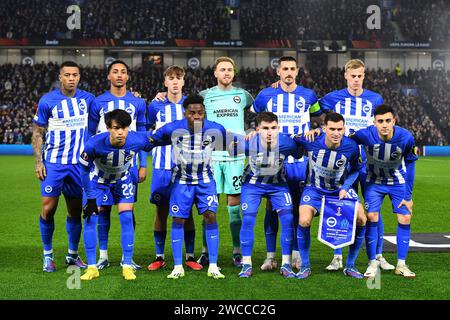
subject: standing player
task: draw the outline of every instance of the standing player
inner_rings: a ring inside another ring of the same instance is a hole
[[[189,96],[183,101],[184,115],[185,119],[166,124],[154,133],[151,138],[152,143],[156,145],[163,145],[172,144],[175,163],[172,179],[173,183],[170,198],[170,214],[173,218],[171,234],[174,260],[174,268],[168,278],[177,279],[184,276],[184,270],[182,264],[182,247],[184,236],[184,223],[191,214],[192,207],[195,202],[199,214],[203,215],[206,226],[206,239],[209,250],[209,261],[208,276],[218,279],[224,278],[217,265],[219,242],[219,231],[216,219],[218,204],[217,192],[211,166],[211,154],[215,148],[225,151],[226,132],[223,126],[214,122],[205,119],[205,108],[202,96]]]
[[[94,101],[92,107],[89,113],[89,118],[88,129],[91,136],[97,133],[107,132],[107,128],[104,119],[106,113],[113,110],[118,109],[124,110],[130,114],[132,118],[132,122],[130,126],[130,131],[146,131],[146,121],[145,116],[146,108],[146,104],[143,99],[135,97],[131,92],[127,91],[126,85],[129,78],[129,68],[124,61],[116,60],[108,66],[107,73],[108,80],[110,81],[110,90],[99,96]],[[101,269],[108,267],[109,263],[107,250],[108,246],[108,237],[110,226],[110,216],[113,199],[105,199],[103,205],[104,209],[99,216],[98,231],[99,239],[100,255],[97,267]],[[138,170],[136,156],[130,170],[135,189],[135,203],[137,200],[137,190],[138,184],[144,181],[146,177],[147,156],[146,152],[141,151],[139,154],[139,168]],[[142,268],[133,261],[133,268],[139,269]],[[133,225],[135,225],[135,217],[133,214]]]
[[[40,99],[37,112],[33,120],[33,134],[32,141],[35,159],[35,172],[37,177],[41,182],[42,208],[39,222],[41,235],[44,248],[43,271],[48,272],[56,271],[53,253],[52,239],[54,231],[54,215],[56,211],[60,195],[62,192],[65,198],[68,212],[66,223],[69,243],[68,252],[66,256],[66,264],[87,268],[78,255],[78,248],[82,227],[81,221],[82,201],[82,190],[78,160],[80,154],[84,147],[86,135],[88,111],[94,99],[93,95],[77,88],[80,78],[80,70],[77,64],[68,60],[60,65],[59,79],[62,87],[46,94]],[[48,131],[46,136],[44,150],[42,149],[46,127]]]
[[[243,267],[238,277],[249,278],[253,274],[251,255],[254,242],[254,228],[259,206],[263,197],[267,197],[271,202],[273,208],[280,219],[282,228],[280,239],[282,251],[282,265],[279,272],[286,278],[294,278],[296,274],[292,271],[291,262],[292,247],[294,236],[293,213],[292,200],[285,175],[284,167],[286,163],[285,159],[290,155],[300,159],[303,155],[302,151],[288,135],[279,134],[278,116],[271,112],[261,112],[256,118],[258,134],[238,146],[238,150],[244,151],[245,155],[249,157],[249,162],[244,174],[244,182],[242,188],[242,200],[243,222],[240,234],[241,244],[243,255]]]
[[[325,115],[325,133],[311,143],[303,137],[296,137],[295,141],[308,151],[309,167],[308,181],[301,198],[299,223],[297,233],[298,246],[301,254],[302,265],[296,277],[302,279],[309,277],[311,273],[309,254],[311,238],[310,233],[311,222],[316,213],[320,211],[322,196],[337,196],[341,199],[345,198],[358,199],[358,194],[350,187],[357,179],[361,165],[359,161],[360,152],[357,144],[349,138],[344,135],[345,121],[342,115],[332,112]],[[350,247],[344,274],[354,278],[361,278],[365,277],[355,268],[355,262],[364,237],[366,219],[362,205],[358,200],[357,207],[357,223],[355,241]]]
[[[88,266],[85,274],[81,276],[81,280],[91,280],[99,277],[99,272],[96,264],[97,236],[97,220],[104,208],[104,198],[111,199],[113,204],[117,205],[121,227],[121,241],[123,254],[122,269],[122,275],[127,280],[136,280],[135,269],[131,266],[134,244],[133,207],[136,189],[130,170],[134,160],[135,154],[142,150],[151,151],[152,145],[145,133],[129,131],[129,127],[132,122],[132,118],[126,110],[115,109],[104,114],[104,119],[108,132],[97,134],[89,139],[79,160],[82,166],[82,180],[86,201],[84,208],[85,227],[84,232],[84,240]]]
[[[366,236],[366,244],[369,263],[365,276],[370,278],[375,277],[380,263],[376,259],[376,241],[378,237],[377,221],[383,200],[386,195],[390,197],[393,211],[397,216],[398,223],[397,234],[397,253],[398,261],[394,273],[407,277],[415,277],[415,273],[411,271],[405,263],[408,251],[411,231],[410,227],[413,205],[412,196],[415,172],[415,161],[418,160],[414,139],[409,131],[395,125],[395,116],[392,107],[385,105],[379,105],[374,112],[374,125],[355,132],[350,136],[358,143],[364,146],[367,157],[367,169],[366,188],[364,197],[368,215],[368,220]]]
[[[363,84],[365,73],[365,65],[360,59],[352,59],[345,64],[344,71],[344,76],[347,82],[347,88],[331,92],[322,98],[319,102],[323,111],[326,112],[334,111],[344,116],[347,136],[353,132],[369,126],[373,123],[373,113],[376,107],[383,104],[383,98],[377,93],[363,88]],[[394,266],[388,263],[382,254],[384,227],[380,213],[378,223],[377,259],[380,263],[380,267],[384,270],[393,270]],[[339,270],[342,266],[342,248],[334,250],[334,256],[330,264],[325,269],[332,271]],[[362,194],[364,195],[364,188],[366,176],[367,175],[365,165],[363,165],[359,177]],[[366,162],[365,151],[361,150],[363,164]],[[358,189],[358,181],[356,181],[353,187],[357,192]]]
[[[199,93],[204,97],[204,102],[207,119],[223,125],[225,129],[237,134],[244,134],[244,109],[249,108],[253,103],[253,98],[246,90],[232,86],[236,67],[234,61],[228,57],[220,57],[216,59],[214,66],[214,74],[217,80],[217,86],[210,88]],[[244,171],[244,156],[230,157],[226,151],[214,151],[212,156],[214,177],[217,185],[217,190],[218,194],[227,193],[227,207],[229,215],[229,222],[233,245],[233,262],[236,267],[242,267],[242,256],[240,250],[240,241],[239,237],[242,221],[240,211],[240,197],[243,171]],[[198,262],[205,266],[208,262],[207,248],[205,241],[205,237],[203,237],[203,252]]]
[[[169,209],[169,205],[172,171],[175,165],[172,158],[172,145],[160,146],[153,149],[153,163],[152,180],[150,202],[156,205],[156,212],[154,226],[154,238],[156,249],[156,258],[148,267],[149,271],[157,270],[165,266],[164,251],[167,229],[167,220]],[[184,111],[182,105],[185,98],[182,94],[185,73],[184,68],[174,65],[166,69],[164,76],[164,84],[167,88],[167,100],[162,102],[155,100],[150,103],[148,107],[147,118],[147,126],[157,130],[164,125],[184,118]],[[200,270],[204,267],[197,263],[194,257],[195,231],[194,221],[191,215],[186,221],[184,238],[186,249],[186,265],[195,270]]]
[[[281,128],[281,132],[289,134],[301,134],[310,130],[310,116],[319,116],[321,112],[316,95],[313,90],[297,85],[296,80],[299,70],[296,59],[290,56],[284,56],[279,59],[279,64],[277,70],[277,74],[280,78],[279,84],[277,88],[269,87],[262,90],[256,97],[252,111],[259,113],[265,111],[273,112],[278,116],[278,120]],[[286,160],[285,168],[287,181],[292,199],[294,211],[294,224],[298,224],[298,209],[300,201],[300,197],[306,180],[307,158],[302,156],[300,159],[295,159],[290,155]],[[267,257],[261,267],[262,270],[271,270],[276,268],[277,264],[275,259],[277,234],[278,228],[278,215],[276,211],[272,211],[271,203],[267,201],[266,213],[264,221],[264,226],[266,241]],[[292,258],[292,266],[298,269],[300,266],[300,259],[298,249],[294,242]]]

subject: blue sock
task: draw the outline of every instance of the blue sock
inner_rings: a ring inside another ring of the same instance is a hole
[[[131,265],[132,261],[133,252],[134,244],[134,234],[133,217],[133,213],[130,209],[129,211],[125,211],[119,212],[119,216],[121,227],[121,240],[123,255],[123,265]]]
[[[166,231],[154,231],[154,238],[156,250],[156,254],[157,256],[161,256],[164,254],[165,244],[166,237],[167,233]]]
[[[52,246],[52,239],[55,227],[54,220],[44,220],[40,215],[39,221],[41,236],[44,248],[44,251],[49,251],[53,249]]]
[[[110,216],[111,210],[109,207],[108,209],[99,213],[98,218],[98,232],[99,246],[100,250],[107,250],[108,246],[108,236],[110,228]]]
[[[397,243],[398,249],[397,255],[399,260],[406,260],[407,254],[408,254],[409,244],[411,232],[411,226],[410,224],[406,225],[398,223],[397,232]]]
[[[242,225],[240,233],[240,243],[243,256],[251,256],[254,243],[254,229],[256,221],[257,212],[251,213],[246,212],[243,216]]]
[[[217,222],[216,222],[212,224],[206,224],[206,236],[207,244],[209,252],[209,259],[210,263],[217,263],[218,256],[219,242],[219,232]]]
[[[74,251],[78,251],[78,247],[80,240],[82,228],[81,217],[67,217],[66,222],[66,230],[68,234],[68,246],[69,250]]]
[[[310,227],[303,227],[299,225],[298,224],[297,233],[297,237],[298,245],[302,262],[302,267],[310,267],[309,253],[311,240],[310,229]]]
[[[175,223],[173,220],[172,223],[171,237],[172,245],[172,250],[174,261],[174,265],[182,265],[183,258],[182,257],[183,251],[184,229],[184,224],[180,223]]]
[[[354,267],[356,259],[357,259],[359,251],[365,236],[366,227],[364,226],[356,226],[356,232],[355,239],[354,243],[350,246],[346,264],[346,267],[351,268],[349,267]]]
[[[383,240],[384,230],[384,226],[381,213],[377,216],[379,216],[378,227],[378,238],[376,250],[376,254],[382,254],[383,248]]]
[[[281,232],[280,236],[281,250],[283,255],[291,255],[292,253],[293,233],[294,235],[293,228],[293,214],[292,209],[283,209],[278,212],[279,219],[281,224]]]
[[[88,265],[96,265],[96,258],[97,236],[97,228],[98,216],[93,214],[90,218],[89,224],[87,221],[87,217],[84,221],[84,243],[87,260]]]
[[[186,230],[184,234],[185,248],[186,255],[187,254],[192,254],[194,253],[195,241],[195,230]]]
[[[334,255],[342,255],[343,250],[341,249],[343,248],[339,248],[334,250]]]
[[[378,222],[374,222],[368,221],[366,225],[366,232],[365,236],[367,255],[369,260],[375,260],[376,258],[376,249],[378,237]]]
[[[264,225],[266,244],[266,248],[267,252],[276,252],[276,244],[278,228],[279,227],[278,222],[278,216],[276,212],[277,211],[270,211],[266,209],[266,211],[264,221]]]
[[[299,213],[297,209],[293,214],[293,227],[292,225],[293,231],[292,251],[298,251],[298,242],[296,241],[297,237],[297,229],[295,226],[299,225]]]

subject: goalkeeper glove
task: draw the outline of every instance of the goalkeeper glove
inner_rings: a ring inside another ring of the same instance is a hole
[[[96,213],[98,214],[98,208],[96,203],[96,199],[89,199],[88,198],[87,203],[83,208],[83,219],[87,219],[88,224],[92,215],[92,214]]]

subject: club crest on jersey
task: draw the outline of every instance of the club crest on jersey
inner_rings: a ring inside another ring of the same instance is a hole
[[[44,190],[45,190],[46,193],[51,193],[52,191],[52,187],[50,186],[46,186]]]
[[[243,204],[242,202],[242,209],[243,211],[247,210],[248,206],[248,204],[244,202]]]
[[[124,110],[131,115],[133,114],[134,110],[134,106],[131,105]]]
[[[397,159],[401,156],[401,152],[397,150],[395,151],[391,154],[391,158],[393,159]]]
[[[86,152],[83,152],[81,155],[81,159],[86,160],[84,161],[88,161],[89,160],[89,156],[88,155]]]
[[[372,107],[371,105],[367,104],[363,106],[363,109],[364,113],[369,114],[371,113]]]
[[[344,165],[345,164],[345,160],[343,159],[339,159],[338,161],[337,159],[336,166],[339,167],[340,167]]]
[[[212,143],[212,138],[210,137],[206,137],[204,141],[203,139],[202,145],[205,147]]]
[[[302,100],[298,100],[295,105],[296,108],[300,110],[302,110],[304,106],[304,104]]]
[[[133,154],[130,154],[125,157],[125,161],[127,161],[127,162],[131,160],[132,160],[133,156]]]
[[[86,103],[84,99],[81,99],[79,105],[78,105],[80,110],[83,111],[84,111],[88,108],[87,107]]]
[[[307,195],[303,197],[303,201],[305,202],[309,202],[310,200],[310,196],[307,196]]]
[[[180,208],[176,205],[173,205],[171,208],[172,212],[174,213],[178,213],[179,209]]]
[[[369,203],[366,202],[364,205],[365,209],[368,210],[369,208]]]
[[[239,96],[235,96],[234,98],[233,96],[233,101],[237,104],[239,104],[241,102],[241,98]]]
[[[102,202],[107,202],[108,201],[108,197],[106,194],[104,195],[102,200],[104,201]]]

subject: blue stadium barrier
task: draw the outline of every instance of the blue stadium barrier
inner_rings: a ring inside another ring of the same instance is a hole
[[[423,149],[423,156],[450,156],[450,146],[424,146]]]
[[[5,144],[0,144],[0,155],[33,155],[33,152],[32,145],[25,145]]]

